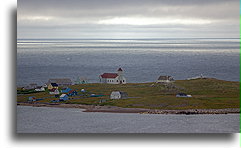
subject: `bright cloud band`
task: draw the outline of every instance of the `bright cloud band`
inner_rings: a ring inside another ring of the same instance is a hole
[[[190,25],[198,25],[209,24],[213,22],[209,20],[200,19],[196,19],[194,18],[190,19],[170,18],[156,18],[138,17],[114,17],[116,18],[106,19],[98,21],[98,24],[115,25],[123,24],[124,25],[165,25],[170,24],[177,25],[175,24]]]

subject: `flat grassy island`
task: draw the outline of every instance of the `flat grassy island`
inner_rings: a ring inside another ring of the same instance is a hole
[[[227,81],[210,78],[204,78],[206,79],[184,80],[177,80],[172,83],[131,83],[119,85],[111,84],[102,84],[98,83],[73,85],[69,88],[77,90],[78,94],[77,96],[69,97],[69,100],[57,103],[58,104],[93,105],[91,106],[107,107],[136,108],[148,109],[167,110],[178,110],[201,109],[218,109],[239,108],[239,82]],[[54,100],[58,100],[54,96],[49,94],[48,90],[44,92],[33,93],[29,94],[17,94],[17,102],[19,103],[28,102],[28,98],[31,96],[35,96],[37,98],[43,98],[43,100],[36,101],[35,104],[38,103],[50,103]],[[117,99],[119,100],[110,99],[110,95],[112,91],[123,91],[128,93],[128,99]],[[181,97],[176,97],[176,94],[182,92],[193,96],[189,98]],[[81,88],[87,91],[85,92],[80,92]],[[95,94],[95,97],[91,97],[90,98],[91,94]]]

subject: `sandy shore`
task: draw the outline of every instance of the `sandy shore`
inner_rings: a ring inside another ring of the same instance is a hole
[[[151,114],[194,114],[221,114],[236,113],[240,113],[240,108],[236,108],[218,109],[196,109],[178,110],[167,110],[153,109],[135,108],[124,108],[113,106],[98,106],[90,105],[72,104],[63,104],[55,103],[47,104],[43,104],[21,103],[17,103],[17,105],[27,106],[40,107],[50,107],[69,108],[76,108],[85,109],[84,113],[85,112],[100,112],[119,113],[132,113]]]

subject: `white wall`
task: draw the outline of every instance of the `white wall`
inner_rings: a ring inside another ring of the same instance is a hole
[[[116,79],[107,78],[107,83],[112,84],[117,84],[119,83],[115,80],[118,80]]]

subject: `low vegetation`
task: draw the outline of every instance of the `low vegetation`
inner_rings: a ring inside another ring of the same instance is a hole
[[[209,79],[183,80],[178,80],[173,83],[168,84],[146,83],[131,83],[123,85],[103,84],[84,84],[74,85],[69,88],[76,89],[78,92],[78,96],[70,97],[70,100],[60,103],[76,104],[99,105],[107,105],[123,107],[132,108],[139,108],[162,109],[212,109],[235,108],[239,108],[239,82],[226,81],[208,78]],[[49,103],[53,100],[57,100],[54,95],[50,95],[47,91],[45,92],[34,93],[28,94],[17,94],[17,102],[27,102],[29,96],[34,96],[37,98],[43,98],[43,100],[37,102]],[[116,100],[110,100],[110,93],[115,90],[127,92],[129,97],[128,99]],[[182,92],[193,96],[190,98],[177,98],[176,94]],[[100,94],[105,96],[99,97],[90,97],[90,94]],[[87,92],[83,93],[79,91],[84,88]],[[102,99],[105,102],[101,102]]]

